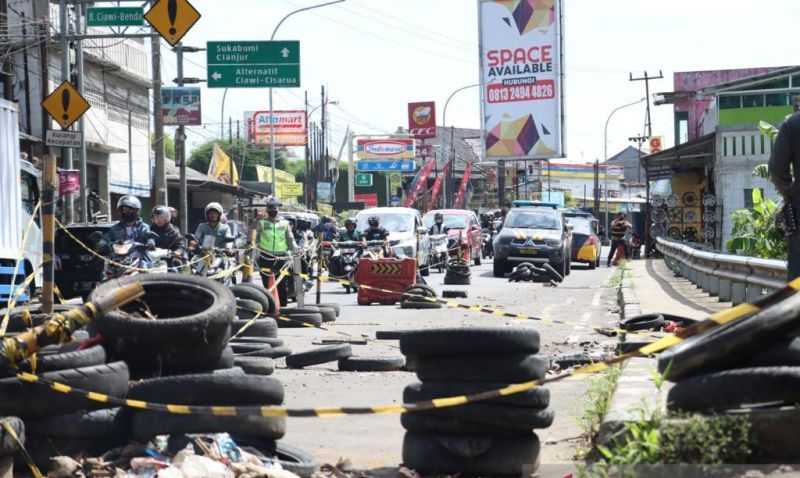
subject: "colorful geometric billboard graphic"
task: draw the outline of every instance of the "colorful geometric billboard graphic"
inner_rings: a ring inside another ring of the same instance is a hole
[[[560,0],[479,0],[481,47],[482,102],[484,142],[487,159],[547,159],[563,156],[562,133],[562,49]]]

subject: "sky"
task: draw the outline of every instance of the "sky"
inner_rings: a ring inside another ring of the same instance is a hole
[[[651,93],[672,91],[672,72],[798,64],[800,45],[796,40],[797,20],[800,16],[799,0],[565,0],[565,42],[566,162],[586,162],[604,158],[604,124],[615,107],[644,98],[644,82],[629,82],[629,76],[663,73],[664,79],[651,81]],[[308,90],[311,108],[320,104],[320,88],[324,84],[331,100],[340,104],[328,107],[332,137],[331,151],[337,152],[348,125],[356,134],[390,133],[407,124],[406,111],[408,101],[436,101],[440,125],[445,101],[455,89],[479,82],[477,0],[347,0],[343,3],[297,14],[282,24],[275,39],[301,41],[301,88],[274,88],[275,109],[303,109],[303,93]],[[184,39],[184,45],[204,47],[207,41],[234,40],[268,40],[277,22],[290,11],[322,2],[318,0],[190,0],[204,16]],[[612,155],[629,145],[628,138],[644,133],[645,106],[643,102],[615,113],[609,124],[608,153]],[[190,147],[219,136],[223,90],[203,88],[203,127],[187,127]],[[448,105],[447,126],[480,128],[480,91],[475,87],[458,93]],[[267,89],[230,89],[225,104],[224,118],[243,119],[243,111],[267,110]],[[652,111],[652,134],[665,136],[665,148],[674,145],[672,106],[653,106]],[[185,75],[206,78],[205,52],[186,55]],[[175,77],[175,56],[163,42],[163,78],[168,81]]]

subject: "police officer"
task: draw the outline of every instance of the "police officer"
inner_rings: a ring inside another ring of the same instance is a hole
[[[105,233],[102,240],[98,244],[100,251],[104,253],[110,252],[110,246],[115,243],[129,240],[149,245],[150,246],[154,245],[154,240],[147,238],[150,230],[147,224],[143,222],[139,215],[141,207],[141,203],[137,197],[129,195],[125,195],[118,200],[117,209],[121,219]]]
[[[800,211],[800,166],[800,97],[795,97],[794,113],[784,121],[774,144],[769,164],[770,177],[779,193],[784,197],[785,206],[783,211],[786,227],[786,238],[788,245],[788,280],[792,281],[800,276],[800,233],[797,227],[798,219],[798,211]]]
[[[345,231],[340,234],[338,240],[343,242],[352,241],[363,241],[363,236],[356,228],[357,224],[355,220],[348,218],[345,222]]]
[[[258,222],[257,229],[257,245],[260,253],[258,261],[264,286],[268,284],[270,273],[263,270],[268,269],[275,273],[275,280],[279,279],[277,272],[282,269],[297,248],[292,230],[288,222],[278,217],[278,208],[282,205],[277,199],[270,197],[267,201],[267,217]],[[283,278],[277,288],[281,305],[285,306],[288,302],[288,278]]]
[[[198,225],[195,235],[199,243],[200,247],[206,247],[205,238],[209,236],[215,238],[213,248],[224,248],[231,242],[233,236],[228,225],[221,221],[224,211],[222,205],[216,202],[210,202],[205,209],[205,214],[207,221]]]

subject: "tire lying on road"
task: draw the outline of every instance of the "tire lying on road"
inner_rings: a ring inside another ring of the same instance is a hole
[[[73,344],[68,344],[57,347],[53,353],[39,354],[36,361],[36,373],[40,374],[45,372],[85,367],[104,364],[106,360],[106,353],[104,348],[99,345],[83,349],[73,349]],[[31,360],[25,360],[19,364],[17,369],[10,369],[0,370],[0,376],[5,377],[10,377],[15,375],[21,371],[26,372],[32,372],[33,369]]]
[[[290,368],[303,368],[307,366],[322,364],[348,358],[353,354],[350,345],[344,344],[337,344],[317,348],[312,350],[291,355],[286,358],[286,365]]]
[[[220,283],[204,277],[176,274],[141,274],[112,280],[102,284],[91,293],[90,300],[95,300],[113,292],[122,286],[136,282],[141,283],[145,291],[143,298],[116,311],[112,311],[93,323],[105,338],[124,338],[135,337],[140,343],[193,345],[205,343],[209,336],[222,334],[235,318],[235,300],[230,291]],[[138,303],[144,303],[157,320],[132,317],[126,313],[135,311]]]
[[[254,300],[260,303],[265,314],[269,316],[273,316],[276,308],[274,297],[267,289],[260,285],[253,283],[244,282],[231,287],[232,293],[238,298]],[[256,291],[256,294],[247,291]]]
[[[281,316],[278,320],[279,327],[284,328],[299,328],[318,327],[322,326],[323,318],[320,312],[300,313],[296,313],[289,315],[284,315],[282,309]]]
[[[337,316],[335,309],[319,304],[314,306],[319,310],[323,322],[333,322],[336,320]]]
[[[390,356],[386,357],[363,357],[351,356],[343,359],[339,359],[338,364],[338,370],[343,371],[374,372],[397,371],[402,370],[405,365],[405,358],[401,356],[394,357]]]
[[[744,365],[750,359],[760,352],[781,343],[800,327],[800,294],[796,294],[781,302],[760,312],[753,316],[740,319],[713,328],[703,333],[691,337],[661,353],[658,359],[658,369],[668,380],[675,381],[694,375],[709,373]]]
[[[240,336],[235,339],[235,342],[242,344],[266,344],[272,347],[276,347],[284,345],[284,340],[276,337],[256,337]]]
[[[340,316],[341,310],[341,305],[337,303],[321,303],[315,306],[319,307],[323,307],[331,309],[333,309],[337,318]]]
[[[406,433],[403,445],[403,464],[408,467],[424,474],[462,474],[492,476],[505,475],[521,476],[521,464],[530,464],[532,472],[538,464],[540,445],[538,437],[534,433],[511,437],[489,436],[469,436],[437,434]]]
[[[317,467],[315,460],[312,454],[302,449],[288,444],[283,441],[266,440],[260,437],[256,437],[237,435],[231,436],[237,445],[254,454],[277,459],[283,469],[288,471],[302,478],[311,478]]]
[[[519,383],[544,378],[549,365],[549,361],[530,354],[516,354],[512,355],[490,356],[432,357],[420,357],[415,364],[417,377],[423,381],[463,381],[486,382],[507,381],[511,383]]]
[[[259,318],[254,321],[246,320],[234,320],[232,324],[232,329],[233,335],[237,335],[237,341],[239,338],[252,337],[259,337],[272,338],[277,337],[278,331],[278,326],[276,320],[273,318]],[[240,335],[240,332],[245,326],[247,327]]]
[[[73,394],[55,393],[43,384],[34,384],[23,382],[15,378],[0,379],[0,416],[14,415],[24,419],[71,413],[79,410],[105,408],[102,403],[90,400],[81,395]],[[120,398],[125,398],[128,389],[129,373],[127,365],[123,362],[112,363],[43,373],[41,377],[46,380],[62,383],[74,388],[85,390]]]
[[[407,331],[403,333],[400,339],[401,352],[406,355],[433,356],[463,356],[526,353],[531,354],[538,353],[540,340],[539,333],[535,330],[530,328],[510,327],[471,327],[469,328],[443,328]]]
[[[265,357],[256,357],[238,356],[234,358],[234,365],[242,368],[246,374],[257,375],[272,375],[275,368],[273,359]]]
[[[437,309],[442,308],[442,304],[437,301],[436,291],[429,286],[424,284],[416,284],[410,286],[404,291],[404,295],[402,296],[400,305],[402,309]]]
[[[738,408],[745,405],[762,404],[795,404],[800,402],[800,367],[783,366],[785,367],[755,367],[729,370],[691,377],[677,383],[670,389],[667,399],[668,408],[672,410],[697,411],[720,411]]]
[[[220,406],[240,406],[281,405],[284,395],[282,385],[274,378],[254,375],[212,374],[194,374],[146,380],[132,385],[129,392],[129,398],[151,402],[185,405]],[[135,438],[145,440],[161,434],[227,432],[261,436],[272,439],[279,439],[285,434],[286,422],[284,417],[238,416],[183,415],[149,411],[135,411],[132,421],[132,431]]]
[[[627,331],[634,331],[651,330],[656,331],[661,330],[665,324],[665,320],[663,314],[644,314],[625,319],[620,322],[620,327]]]
[[[417,382],[406,386],[403,393],[403,403],[412,403],[432,400],[438,398],[444,398],[465,395],[469,395],[504,388],[509,383],[473,382]],[[499,398],[483,401],[479,403],[544,409],[549,405],[550,397],[549,389],[542,387],[537,387],[527,391]]]
[[[4,319],[7,313],[9,315],[9,319],[6,331],[8,333],[22,332],[34,326],[40,325],[53,316],[50,314],[45,314],[41,312],[41,306],[35,305],[24,305],[15,307],[10,310],[6,308],[0,309],[0,320]],[[65,312],[78,307],[77,305],[65,304],[53,304],[53,311],[58,313]]]

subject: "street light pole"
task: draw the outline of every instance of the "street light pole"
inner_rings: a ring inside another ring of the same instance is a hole
[[[609,231],[610,227],[609,218],[609,202],[608,179],[608,144],[608,126],[614,114],[623,109],[637,105],[646,100],[647,98],[645,97],[633,102],[619,106],[612,110],[607,119],[604,130],[604,155],[605,169],[604,182],[605,204],[605,232],[604,237],[607,242],[609,239]]]
[[[443,109],[442,120],[442,125],[445,129],[447,128],[446,117],[447,110],[450,102],[457,93],[472,88],[479,87],[480,83],[465,86],[457,89],[452,92],[446,101]],[[445,203],[445,207],[447,207],[448,197],[448,186],[449,186],[447,178],[448,174],[447,171],[443,170],[444,178],[442,182],[443,189],[442,194]],[[443,155],[447,155],[447,135],[445,130],[445,134],[442,135],[442,146],[441,150]],[[450,157],[452,162],[449,174],[453,174],[455,170],[455,164],[454,157]],[[455,150],[453,147],[453,156],[455,156]],[[447,160],[443,163],[446,164]]]
[[[269,87],[269,103],[268,107],[269,111],[270,145],[271,184],[272,194],[276,195],[276,178],[275,173],[276,169],[275,160],[274,127],[273,114],[273,89]],[[284,16],[278,23],[274,29],[269,41],[273,41],[280,26],[290,17],[298,13],[327,6],[344,2],[345,0],[335,0],[298,9],[291,12]]]

